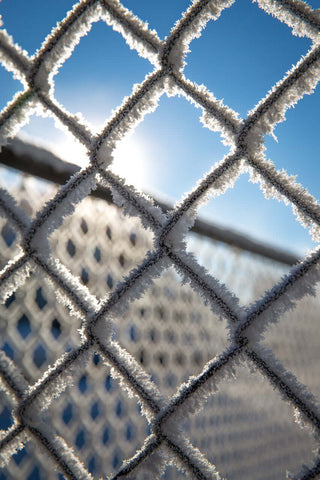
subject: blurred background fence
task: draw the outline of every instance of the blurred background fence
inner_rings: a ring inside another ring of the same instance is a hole
[[[297,471],[303,462],[311,461],[316,447],[311,437],[294,423],[291,410],[259,375],[242,366],[237,373],[236,380],[223,386],[202,411],[185,422],[183,427],[192,441],[213,463],[218,464],[221,475],[233,480],[285,478],[286,470]],[[201,372],[204,364],[227,346],[226,322],[218,318],[171,268],[157,280],[142,298],[132,303],[128,311],[114,322],[113,336],[145,368],[161,391],[170,397],[181,383]],[[123,460],[133,455],[151,431],[136,399],[129,398],[111,375],[99,354],[94,353],[84,370],[77,374],[74,382],[47,413],[55,429],[75,451],[94,478],[119,470]],[[52,253],[99,298],[112,290],[145,256],[152,244],[152,233],[145,230],[138,219],[124,216],[120,208],[112,204],[107,191],[99,193],[107,198],[88,197],[50,238]],[[62,353],[76,347],[80,341],[81,320],[56,300],[47,276],[38,274],[29,278],[0,308],[0,347],[19,367],[29,383],[33,384]],[[257,299],[289,270],[294,257],[227,230],[223,242],[223,230],[200,221],[199,229],[188,234],[188,250],[196,255],[198,261],[236,293],[244,306]],[[320,395],[319,369],[320,365],[318,323],[319,299],[301,300],[295,309],[285,314],[276,328],[270,328],[264,342],[290,371],[294,373],[314,394]],[[1,480],[25,479],[29,480],[62,479],[63,475],[48,466],[48,459],[35,442],[29,442],[0,473]],[[31,216],[53,195],[57,187],[51,182],[37,179],[29,174],[14,173],[11,169],[11,191],[21,207]],[[0,218],[1,268],[19,252],[19,234],[5,218]],[[44,167],[49,153],[17,141],[12,147],[5,148],[1,155],[2,162],[8,163],[9,152],[18,161],[17,151],[29,156],[29,165],[40,156]],[[10,398],[3,394],[0,414],[1,428],[8,429],[12,422]],[[76,167],[61,163],[52,156],[50,177],[55,179],[60,171]],[[175,468],[167,467],[166,479],[185,478]],[[8,178],[7,167],[2,166],[2,178]],[[202,234],[206,226],[210,236]],[[243,244],[255,252],[243,249]]]

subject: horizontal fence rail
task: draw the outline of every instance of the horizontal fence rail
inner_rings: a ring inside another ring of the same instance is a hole
[[[0,162],[4,165],[37,177],[62,185],[73,175],[80,170],[80,167],[63,161],[50,152],[30,144],[26,144],[20,140],[16,139],[13,144],[3,147],[0,153]],[[196,219],[194,225],[191,230],[210,239],[219,241],[236,247],[288,265],[293,265],[299,261],[298,257],[283,250],[257,241],[236,231],[218,226],[200,219]],[[105,200],[110,203],[113,203],[111,191],[107,188],[98,188],[92,192],[92,195]],[[168,203],[160,200],[153,197],[154,202],[158,206],[166,213],[174,208]]]

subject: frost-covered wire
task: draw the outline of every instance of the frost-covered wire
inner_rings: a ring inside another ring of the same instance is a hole
[[[202,407],[207,397],[215,392],[221,379],[232,374],[234,365],[249,359],[319,433],[320,417],[312,398],[304,395],[304,388],[269,354],[261,351],[259,342],[266,325],[277,320],[301,297],[314,294],[314,286],[319,280],[319,250],[295,267],[283,280],[248,309],[241,309],[237,298],[202,268],[186,250],[184,239],[194,220],[200,205],[213,195],[220,195],[233,185],[239,175],[249,167],[252,181],[259,181],[264,194],[291,203],[298,218],[319,240],[320,210],[313,197],[285,173],[277,171],[265,158],[263,148],[264,135],[272,132],[275,125],[285,119],[285,112],[306,94],[312,93],[320,78],[319,14],[299,0],[257,0],[259,6],[290,26],[295,34],[308,36],[315,42],[310,51],[267,95],[243,120],[202,86],[195,85],[183,76],[184,57],[193,38],[198,37],[209,20],[217,20],[224,9],[232,6],[233,0],[196,0],[176,24],[168,37],[163,40],[116,0],[82,0],[49,35],[38,52],[30,59],[5,31],[0,32],[0,58],[6,68],[22,81],[25,90],[17,94],[0,115],[0,140],[2,145],[20,129],[33,111],[54,117],[59,125],[75,137],[87,148],[90,165],[76,173],[38,213],[32,221],[20,210],[7,192],[0,190],[0,211],[21,234],[21,253],[0,272],[0,283],[4,300],[23,283],[34,267],[39,268],[56,287],[58,300],[70,305],[83,318],[82,343],[70,352],[60,357],[34,385],[18,386],[17,375],[5,358],[0,357],[0,377],[18,399],[17,423],[0,442],[0,450],[9,448],[10,454],[24,444],[18,438],[25,428],[44,447],[67,478],[72,479],[92,478],[80,462],[52,432],[32,423],[38,421],[38,412],[73,380],[75,369],[82,368],[90,351],[96,347],[124,389],[137,396],[154,430],[139,452],[126,462],[113,479],[129,474],[136,479],[143,468],[152,469],[150,457],[157,458],[156,475],[162,474],[164,464],[172,462],[198,479],[220,478],[216,468],[174,428],[183,416],[193,414]],[[207,363],[200,374],[187,380],[170,401],[158,392],[151,380],[129,353],[111,339],[110,326],[115,316],[120,314],[137,298],[172,264],[181,275],[214,311],[229,321],[230,344],[221,355]],[[169,95],[183,95],[203,112],[201,120],[207,128],[220,132],[230,151],[171,212],[165,214],[148,198],[128,186],[108,170],[117,142],[156,108],[160,97],[165,92]],[[107,184],[112,190],[115,203],[124,208],[126,214],[140,217],[144,226],[154,233],[154,248],[105,299],[99,302],[67,269],[51,256],[48,238],[99,183]],[[54,99],[54,76],[80,40],[100,18],[124,36],[128,44],[153,63],[154,69],[113,114],[112,118],[98,135],[94,135],[84,121],[70,114]],[[302,479],[312,478],[320,468],[316,465],[303,474]],[[162,458],[167,450],[169,458]]]

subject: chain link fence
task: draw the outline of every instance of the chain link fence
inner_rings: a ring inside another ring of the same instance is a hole
[[[318,312],[319,248],[292,268],[189,234],[200,204],[209,196],[223,193],[243,171],[249,170],[252,180],[260,182],[266,194],[290,202],[299,220],[319,239],[320,208],[310,194],[264,159],[263,138],[284,116],[286,109],[315,88],[320,72],[319,13],[300,1],[258,1],[259,6],[293,28],[294,33],[313,39],[312,49],[243,120],[205,89],[189,82],[183,75],[183,59],[189,43],[211,19],[217,20],[223,9],[232,6],[232,1],[195,1],[163,42],[116,0],[81,1],[52,32],[36,55],[30,59],[3,30],[0,35],[0,51],[4,65],[23,81],[25,86],[0,115],[0,136],[5,140],[15,134],[35,109],[56,117],[88,150],[89,165],[73,175],[63,187],[48,191],[47,203],[28,178],[19,189],[0,188],[2,288],[0,373],[3,387],[0,452],[4,463],[1,478],[50,478],[84,479],[106,477],[114,479],[185,478],[210,479],[223,477],[232,479],[319,478],[320,468],[318,435],[320,427],[319,404],[314,395],[319,395]],[[115,144],[147,113],[155,109],[161,94],[181,94],[204,110],[202,120],[209,129],[221,131],[231,151],[173,210],[165,213],[151,199],[134,190],[108,169]],[[62,63],[93,22],[102,19],[122,34],[130,46],[151,61],[155,69],[119,108],[97,137],[58,104],[53,95],[53,78]],[[100,185],[112,190],[114,205],[87,196]]]

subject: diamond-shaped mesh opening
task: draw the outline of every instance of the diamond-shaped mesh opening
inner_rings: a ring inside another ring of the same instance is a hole
[[[130,352],[145,370],[150,374],[153,381],[163,393],[170,395],[175,392],[181,383],[187,380],[190,376],[199,374],[208,361],[223,350],[227,343],[227,333],[225,321],[219,320],[217,316],[211,311],[209,306],[205,306],[199,296],[194,293],[189,285],[181,285],[181,279],[173,269],[168,269],[145,294],[142,298],[132,303],[130,309],[121,317],[116,318],[114,322],[114,337],[126,350]]]
[[[160,191],[169,198],[178,201],[184,193],[193,189],[198,179],[210,170],[212,166],[228,152],[228,148],[223,145],[219,134],[203,128],[198,119],[200,112],[183,97],[168,97],[164,94],[160,99],[158,109],[151,115],[146,116],[143,123],[137,127],[131,138],[142,142],[146,141],[150,158],[147,159],[147,169],[149,163],[150,176],[144,186],[144,191]],[[184,167],[189,164],[188,170]]]
[[[55,97],[71,112],[76,113],[80,111],[85,118],[96,128],[102,128],[105,124],[112,111],[121,105],[123,97],[131,94],[133,84],[141,82],[145,75],[152,71],[152,67],[148,61],[138,56],[136,52],[131,50],[122,37],[104,22],[100,22],[93,24],[89,34],[81,39],[73,53],[60,70],[55,81]]]
[[[85,199],[76,209],[74,214],[66,220],[64,224],[53,235],[50,242],[60,261],[95,295],[103,297],[115,289],[119,281],[123,280],[143,259],[152,243],[152,236],[142,229],[139,220],[133,218],[129,219],[120,214],[117,208],[101,200]]]
[[[202,83],[219,98],[223,98],[225,103],[245,117],[247,113],[270,89],[308,50],[311,44],[310,40],[294,37],[287,26],[268,15],[254,3],[249,1],[234,2],[231,7],[223,11],[220,18],[215,22],[210,22],[199,39],[195,39],[190,46],[191,51],[186,58],[188,64],[185,70],[186,76],[197,83]],[[210,43],[210,51],[209,62],[206,46]],[[277,47],[281,41],[281,50]],[[251,35],[246,35],[249,30]]]

